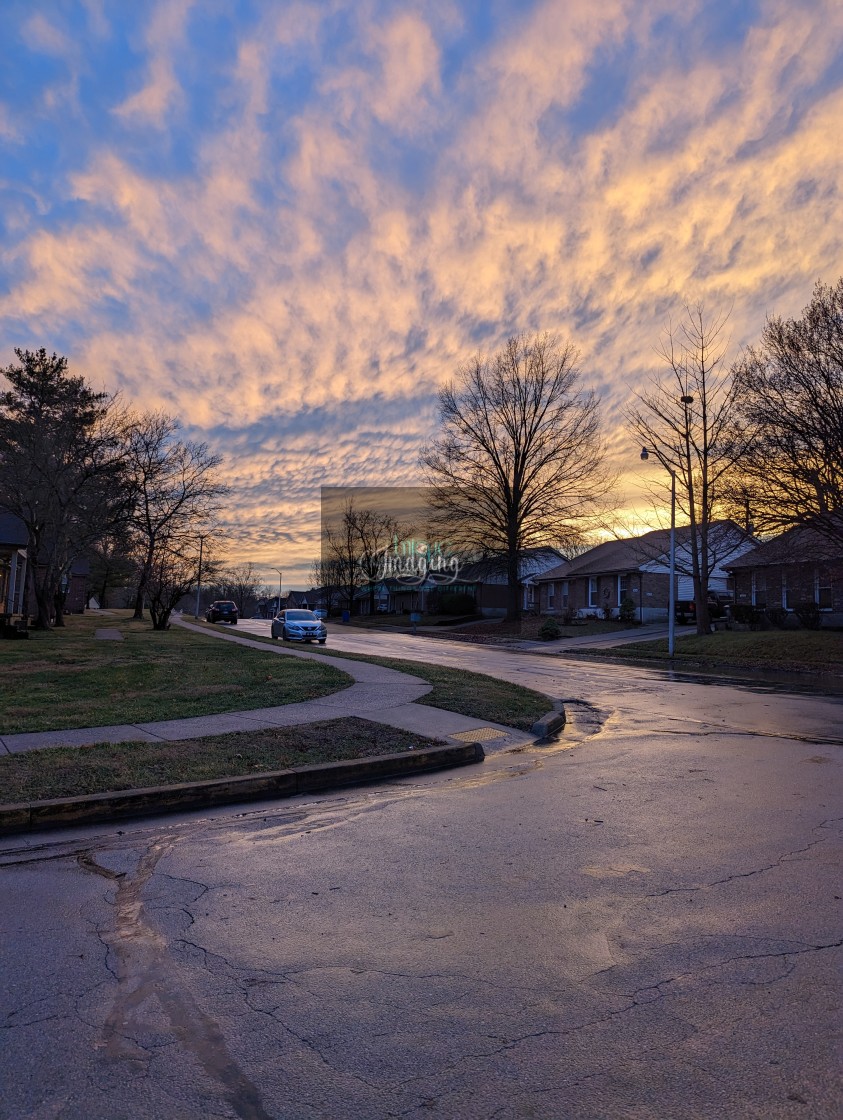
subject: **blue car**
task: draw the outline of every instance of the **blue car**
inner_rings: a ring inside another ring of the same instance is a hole
[[[288,609],[282,611],[272,619],[271,628],[271,638],[276,639],[280,638],[286,641],[298,641],[305,642],[316,641],[320,644],[325,644],[327,637],[327,629],[323,621],[318,618],[313,611],[302,609]]]

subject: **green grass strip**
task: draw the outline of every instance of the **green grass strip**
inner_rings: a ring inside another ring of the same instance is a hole
[[[293,727],[238,733],[165,743],[131,743],[49,748],[0,758],[0,805],[242,776],[303,766],[421,749],[436,745],[438,741],[353,717]]]

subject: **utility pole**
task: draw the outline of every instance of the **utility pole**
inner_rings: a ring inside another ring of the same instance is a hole
[[[200,547],[199,551],[198,574],[195,613],[195,620],[199,619],[202,574],[203,546],[205,535],[199,534]]]
[[[271,569],[275,571],[279,574],[279,588],[278,607],[278,611],[275,613],[280,613],[281,609],[282,593],[282,569],[278,568]]]

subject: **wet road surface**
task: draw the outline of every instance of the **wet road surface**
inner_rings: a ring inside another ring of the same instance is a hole
[[[557,745],[490,754],[483,766],[317,798],[0,842],[0,900],[3,940],[0,1117],[19,1118],[273,1117],[614,1118],[768,1117],[837,1118],[840,1114],[841,881],[841,700],[659,678],[643,670],[517,656],[436,640],[434,660],[496,673],[565,699],[572,724]],[[362,641],[366,651],[419,655],[419,638],[331,635],[334,649]]]

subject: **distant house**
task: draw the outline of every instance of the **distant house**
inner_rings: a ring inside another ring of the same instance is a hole
[[[537,577],[540,613],[551,615],[572,614],[581,617],[617,617],[621,604],[628,598],[634,605],[636,618],[642,622],[667,620],[669,606],[670,530],[656,530],[637,537],[607,541]],[[720,521],[709,526],[709,549],[714,565],[708,583],[708,591],[722,598],[731,596],[730,578],[725,566],[727,561],[737,557],[753,547],[755,541],[733,521]],[[694,600],[689,525],[676,528],[676,545],[677,601]]]
[[[509,594],[506,558],[497,556],[469,563],[460,568],[457,583],[447,589],[473,595],[479,613],[490,617],[506,615]],[[550,547],[539,547],[525,550],[519,566],[519,577],[521,593],[521,609],[528,613],[538,610],[538,580],[565,561],[565,557],[558,549]]]
[[[466,596],[474,601],[478,613],[491,617],[505,615],[509,603],[506,559],[496,556],[461,564],[454,580],[448,584],[431,576],[414,585],[392,577],[376,583],[374,597],[375,611],[403,614],[414,612],[427,613],[438,610],[437,599],[444,595]],[[563,554],[553,547],[526,549],[520,565],[522,610],[529,612],[537,609],[537,576],[565,559]],[[363,615],[369,612],[372,600],[368,586],[355,593],[355,609]]]
[[[316,605],[314,592],[291,590],[286,597],[284,601],[284,609],[298,608],[303,609],[312,609]]]
[[[815,604],[821,614],[821,626],[843,627],[843,517],[841,517],[841,533],[837,542],[809,527],[797,527],[761,544],[726,564],[734,581],[735,603],[763,610],[782,609],[792,613],[801,603]]]

